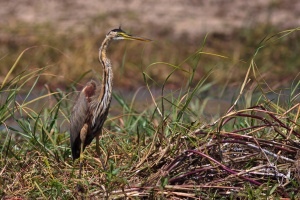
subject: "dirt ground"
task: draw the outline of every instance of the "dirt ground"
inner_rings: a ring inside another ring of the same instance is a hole
[[[105,28],[99,24],[106,24],[108,30],[122,24],[125,30],[139,29],[144,31],[148,31],[152,34],[165,32],[166,30],[171,32],[173,37],[179,37],[183,35],[191,37],[213,32],[230,33],[232,30],[244,27],[254,27],[259,23],[267,23],[285,29],[299,26],[300,22],[300,1],[294,0],[254,0],[250,1],[234,0],[190,0],[186,1],[182,0],[150,0],[146,1],[134,0],[118,0],[114,1],[108,0],[88,0],[84,1],[78,0],[52,0],[48,1],[34,0],[26,0],[14,1],[0,0],[0,15],[1,19],[0,24],[13,25],[19,22],[24,22],[36,24],[48,23],[54,24],[58,31],[63,31],[66,29],[79,30],[84,30],[87,25],[90,26],[91,19],[94,20],[95,27]],[[147,30],[149,26],[153,30]]]

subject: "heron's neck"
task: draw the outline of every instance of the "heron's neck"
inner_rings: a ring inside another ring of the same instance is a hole
[[[98,98],[99,101],[103,102],[103,101],[107,103],[105,104],[109,104],[111,100],[112,88],[113,74],[110,60],[107,58],[106,53],[108,47],[111,41],[111,38],[105,38],[100,48],[99,49],[99,60],[103,67],[102,87],[102,89]],[[105,106],[109,106],[107,105],[102,105]]]

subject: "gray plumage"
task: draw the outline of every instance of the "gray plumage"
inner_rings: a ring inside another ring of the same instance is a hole
[[[86,146],[90,144],[95,137],[101,133],[102,127],[108,113],[109,106],[107,105],[106,111],[100,116],[95,119],[98,123],[92,123],[93,119],[93,116],[95,116],[94,110],[98,105],[98,101],[97,99],[101,89],[101,84],[96,81],[92,80],[86,84],[86,85],[80,93],[77,98],[77,100],[73,107],[70,122],[71,123],[70,130],[70,137],[72,153],[72,156],[74,160],[80,157],[80,144],[81,146],[80,132],[84,124],[91,124],[88,127],[86,138],[84,142],[84,150]],[[89,88],[91,92],[89,97],[86,92],[86,88]]]

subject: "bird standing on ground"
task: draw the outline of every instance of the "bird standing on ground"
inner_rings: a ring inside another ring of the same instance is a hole
[[[100,155],[99,138],[104,123],[107,117],[111,101],[112,95],[113,74],[112,69],[111,63],[106,54],[108,47],[111,41],[116,40],[137,40],[147,42],[152,40],[144,38],[133,36],[124,32],[121,28],[110,30],[99,49],[99,61],[103,67],[103,73],[102,84],[100,84],[94,80],[89,81],[84,87],[81,91],[73,107],[71,116],[70,121],[70,140],[73,160],[80,158],[79,178],[81,178],[82,165],[83,161],[83,152],[86,146],[90,144],[96,136],[96,150],[99,157]]]

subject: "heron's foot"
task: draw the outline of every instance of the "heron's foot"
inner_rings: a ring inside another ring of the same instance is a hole
[[[76,187],[76,191],[82,193],[86,192],[85,191],[85,190],[82,184],[81,183],[77,183]]]
[[[85,189],[83,185],[81,184],[83,183],[77,183],[76,188],[76,192],[74,193],[77,193],[77,199],[85,200]]]

